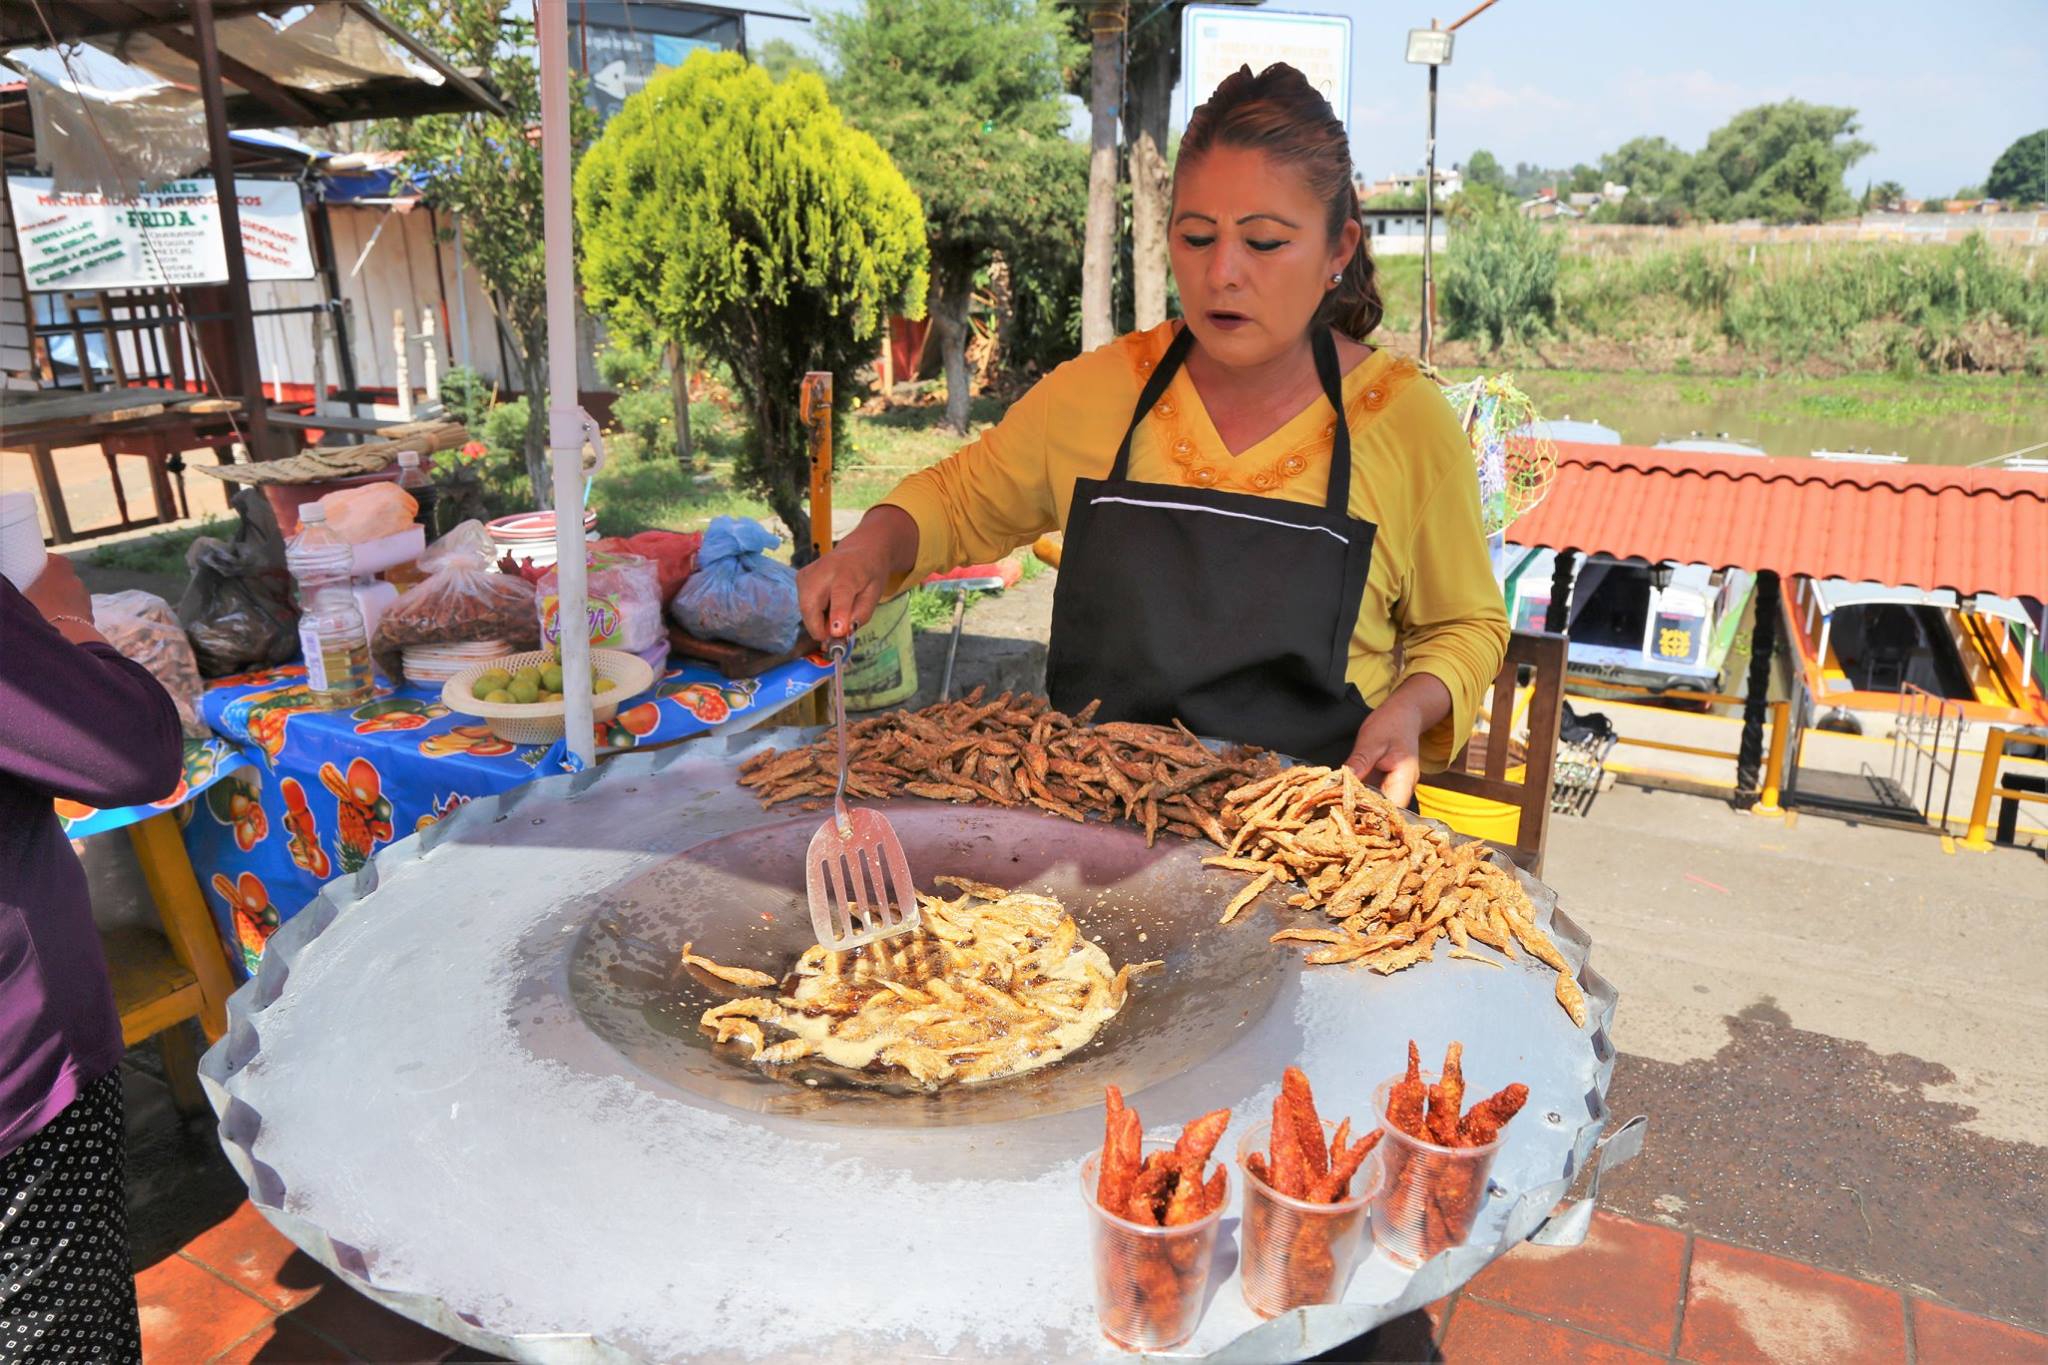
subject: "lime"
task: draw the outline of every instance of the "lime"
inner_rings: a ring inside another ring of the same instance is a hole
[[[512,703],[514,699],[509,691],[502,687],[497,687],[479,697],[482,701],[494,704],[507,704]]]
[[[541,683],[544,688],[560,692],[563,684],[563,672],[559,663],[549,663],[541,668]]]
[[[596,694],[602,694],[614,690],[616,685],[612,679],[600,676],[596,678],[592,685],[592,691]]]
[[[479,696],[508,687],[510,682],[510,675],[499,669],[490,669],[479,675],[474,684],[474,692]]]
[[[520,674],[513,679],[508,691],[515,702],[524,704],[536,701],[540,690],[536,679],[528,676],[523,669]]]

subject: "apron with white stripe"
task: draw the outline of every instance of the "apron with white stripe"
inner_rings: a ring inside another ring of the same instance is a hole
[[[1166,723],[1178,718],[1197,733],[1268,747],[1304,761],[1335,765],[1346,759],[1369,708],[1345,676],[1349,647],[1366,580],[1376,527],[1349,515],[1350,445],[1334,344],[1326,328],[1316,327],[1311,348],[1323,391],[1336,416],[1325,505],[1128,479],[1131,444],[1139,423],[1160,399],[1192,346],[1192,333],[1184,324],[1146,385],[1106,479],[1076,479],[1054,597],[1047,689],[1055,706],[1070,713],[1099,698],[1098,719]]]

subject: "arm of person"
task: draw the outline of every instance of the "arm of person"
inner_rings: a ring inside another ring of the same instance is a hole
[[[817,640],[843,637],[868,619],[879,602],[932,573],[965,564],[993,561],[1057,526],[1057,508],[1046,463],[1050,375],[1013,404],[1001,421],[939,463],[906,478],[836,548],[799,572],[799,597],[805,626]]]
[[[90,600],[65,560],[53,556],[27,596],[0,579],[0,716],[0,772],[48,794],[105,809],[159,800],[175,789],[182,773],[183,743],[174,700],[146,669],[121,655],[90,625]]]
[[[1423,503],[1412,546],[1407,589],[1396,611],[1403,675],[1388,697],[1362,725],[1349,765],[1380,787],[1395,804],[1406,804],[1421,773],[1442,771],[1469,737],[1480,706],[1504,660],[1510,630],[1501,593],[1493,577],[1468,448],[1454,422],[1433,438],[1445,441],[1445,472]]]

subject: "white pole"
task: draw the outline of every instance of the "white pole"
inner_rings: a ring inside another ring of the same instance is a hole
[[[583,414],[578,403],[574,280],[567,16],[567,0],[535,0],[540,77],[549,386],[548,443],[553,466],[560,634],[567,748],[584,767],[591,765],[595,756],[590,683],[582,455],[584,440]]]

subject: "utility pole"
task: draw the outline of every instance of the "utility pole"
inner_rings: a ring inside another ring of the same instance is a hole
[[[1492,6],[1497,0],[1485,0],[1445,28],[1432,18],[1430,28],[1409,30],[1406,57],[1408,63],[1428,65],[1427,128],[1425,154],[1425,217],[1422,313],[1419,338],[1421,358],[1425,366],[1433,364],[1433,345],[1435,333],[1435,298],[1433,264],[1435,159],[1439,68],[1451,62],[1454,31]]]
[[[1113,281],[1117,219],[1116,189],[1118,178],[1117,130],[1122,94],[1122,48],[1128,25],[1128,0],[1093,0],[1088,16],[1092,45],[1091,86],[1091,153],[1082,281],[1082,350],[1092,350],[1114,340]]]

